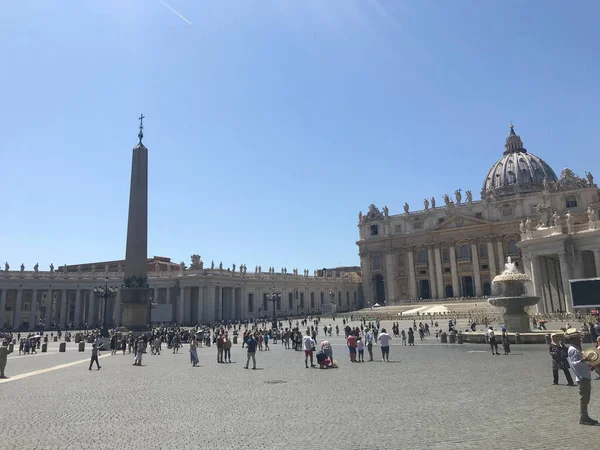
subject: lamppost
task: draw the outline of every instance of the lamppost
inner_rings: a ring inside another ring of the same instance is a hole
[[[116,296],[118,289],[112,286],[108,286],[108,277],[105,277],[105,286],[98,286],[94,288],[94,293],[102,297],[103,301],[102,312],[102,316],[101,337],[108,337],[108,326],[106,318],[106,314],[107,300]]]
[[[276,293],[274,288],[273,287],[271,294],[267,294],[267,300],[273,303],[273,328],[277,328],[276,306],[276,302],[280,301],[281,299],[281,293]]]

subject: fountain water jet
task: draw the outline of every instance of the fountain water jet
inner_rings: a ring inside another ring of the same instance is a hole
[[[524,308],[528,306],[532,306],[538,303],[541,298],[533,296],[527,296],[525,284],[531,280],[529,276],[518,271],[509,256],[503,273],[494,278],[492,284],[492,291],[495,296],[487,301],[493,306],[505,308],[505,313],[503,314],[504,324],[509,332],[531,332],[530,326],[529,315],[525,312]]]

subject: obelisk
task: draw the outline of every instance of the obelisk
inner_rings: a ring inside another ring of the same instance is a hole
[[[138,138],[139,142],[133,149],[127,233],[126,253],[124,275],[124,285],[121,289],[121,308],[122,314],[121,321],[122,325],[132,331],[140,331],[146,328],[149,323],[149,291],[147,279],[147,233],[148,199],[148,149],[142,144],[143,132],[143,114],[139,118],[140,122]]]

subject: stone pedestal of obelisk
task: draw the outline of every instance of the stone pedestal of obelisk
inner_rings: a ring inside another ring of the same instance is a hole
[[[143,132],[143,114],[140,119],[139,143],[133,150],[131,180],[128,219],[124,285],[121,289],[121,325],[132,331],[142,331],[150,324],[149,311],[149,290],[147,280],[147,227],[148,185],[148,149],[142,144]]]

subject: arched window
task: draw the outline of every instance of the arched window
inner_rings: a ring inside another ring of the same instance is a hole
[[[576,197],[571,195],[566,198],[566,208],[572,208],[577,207],[577,202]]]
[[[468,245],[464,244],[460,246],[459,251],[459,257],[462,258],[468,258],[470,257]]]
[[[511,254],[518,254],[519,252],[519,250],[516,244],[517,244],[515,240],[511,240],[508,244],[508,253]]]
[[[419,250],[417,256],[417,262],[420,263],[427,263],[427,254],[425,250]]]

